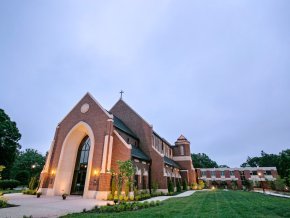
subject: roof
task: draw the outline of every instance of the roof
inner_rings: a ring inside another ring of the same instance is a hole
[[[113,121],[113,123],[115,127],[128,134],[137,139],[138,139],[138,138],[135,133],[132,132],[131,129],[130,129],[124,124],[122,120],[121,120],[117,117],[114,115],[113,118],[114,123]]]
[[[164,156],[164,162],[167,164],[176,168],[180,168],[180,166],[174,161],[166,156]]]
[[[131,155],[131,156],[142,160],[149,161],[150,161],[150,158],[140,149],[133,145],[130,146],[132,146]]]
[[[172,147],[174,146],[170,143],[164,138],[160,136],[157,132],[153,131],[154,134],[158,137],[164,142],[170,146]]]

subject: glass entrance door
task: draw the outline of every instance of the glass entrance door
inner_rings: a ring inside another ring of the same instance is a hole
[[[88,136],[86,136],[82,141],[79,147],[75,167],[74,174],[72,182],[71,194],[74,195],[83,195],[85,184],[87,170],[89,153],[90,147],[90,140]]]

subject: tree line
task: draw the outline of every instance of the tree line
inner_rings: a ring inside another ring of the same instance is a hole
[[[17,127],[16,122],[12,121],[2,108],[0,109],[0,174],[1,172],[0,179],[5,180],[15,180],[19,181],[19,184],[26,186],[32,178],[39,178],[40,174],[45,163],[45,157],[36,150],[34,149],[27,149],[23,151],[21,150],[21,146],[18,141],[21,139],[21,135]]]

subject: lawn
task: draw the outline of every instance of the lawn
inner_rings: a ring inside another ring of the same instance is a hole
[[[266,195],[259,193],[236,191],[205,191],[194,193],[192,196],[183,198],[172,198],[166,201],[160,206],[144,209],[137,211],[130,211],[118,213],[105,214],[87,213],[77,213],[65,216],[66,218],[75,217],[87,218],[88,217],[130,217],[134,218],[141,217],[272,217],[290,217],[290,199],[275,197]]]

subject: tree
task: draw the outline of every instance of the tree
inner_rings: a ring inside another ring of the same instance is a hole
[[[222,168],[231,168],[229,166],[225,165],[220,165],[217,167]]]
[[[131,160],[124,161],[120,161],[118,160],[117,162],[118,166],[118,170],[117,174],[114,170],[111,170],[112,176],[112,185],[115,184],[116,181],[117,185],[118,197],[121,193],[123,185],[126,185],[130,187],[132,184],[132,176],[134,175],[135,171],[135,169]],[[114,194],[113,192],[112,194]],[[113,187],[112,188],[113,190]]]
[[[279,153],[280,158],[279,163],[279,171],[278,171],[280,176],[283,178],[287,179],[288,181],[290,178],[290,149],[286,149],[288,150],[283,150],[283,151]]]
[[[17,179],[17,177],[22,176],[26,176],[24,172],[28,173],[28,177],[26,181],[25,181],[27,186],[28,178],[35,177],[39,177],[45,163],[45,157],[38,152],[37,150],[33,149],[26,149],[25,151],[21,151],[17,156],[12,168],[12,176]]]
[[[0,109],[0,165],[2,165],[6,167],[2,174],[3,178],[9,178],[11,169],[12,166],[18,151],[21,147],[19,143],[17,142],[20,140],[21,136],[15,122],[11,121],[9,116],[5,113],[3,109]]]
[[[214,168],[214,167],[218,168],[218,164],[214,161],[210,159],[207,155],[203,153],[199,153],[197,154],[192,153],[191,156],[193,164],[195,168]]]
[[[1,165],[0,166],[0,181],[2,178],[1,173],[5,168],[5,166]]]
[[[261,156],[259,157],[248,157],[246,162],[241,165],[241,167],[247,167],[245,166],[256,167],[277,167],[278,174],[282,177],[280,178],[285,178],[286,183],[289,183],[288,179],[290,172],[290,149],[286,149],[288,150],[284,150],[277,155],[278,154],[269,154],[263,151],[261,151]]]

